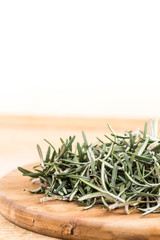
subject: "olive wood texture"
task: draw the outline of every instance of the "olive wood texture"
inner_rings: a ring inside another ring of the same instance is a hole
[[[151,240],[160,239],[160,214],[151,214],[143,217],[141,213],[138,212],[126,215],[123,209],[119,209],[108,213],[105,208],[100,205],[98,205],[88,210],[83,210],[83,207],[79,207],[76,202],[66,202],[57,200],[40,203],[40,199],[44,194],[32,194],[27,191],[23,191],[23,189],[33,189],[37,187],[38,183],[32,184],[28,177],[23,177],[17,169],[12,171],[0,180],[0,212],[5,218],[19,226],[32,231],[46,235],[63,239],[75,239],[88,240],[90,239],[95,240],[99,239],[103,240],[116,239],[122,240],[141,239],[145,240],[147,239]],[[32,169],[33,165],[24,166],[28,169]]]

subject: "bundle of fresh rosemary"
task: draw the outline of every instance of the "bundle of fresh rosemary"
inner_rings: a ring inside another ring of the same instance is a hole
[[[31,193],[45,193],[45,197],[40,200],[44,201],[56,199],[70,201],[78,201],[80,205],[85,205],[84,209],[88,209],[92,207],[97,203],[101,203],[109,210],[124,207],[127,214],[138,208],[143,214],[143,215],[160,212],[160,140],[157,136],[158,128],[158,120],[155,121],[155,125],[150,119],[150,126],[151,134],[147,135],[147,123],[145,124],[143,133],[141,130],[125,132],[124,134],[116,134],[108,124],[112,136],[105,135],[107,141],[103,141],[98,138],[98,142],[94,144],[89,144],[84,133],[82,132],[84,144],[77,143],[73,151],[72,146],[76,136],[70,137],[64,142],[61,138],[62,146],[57,150],[46,140],[49,145],[45,159],[44,161],[41,149],[38,144],[37,147],[41,161],[40,165],[34,167],[34,172],[32,172],[20,167],[17,168],[22,172],[24,176],[30,176],[35,181],[40,181],[40,187]]]

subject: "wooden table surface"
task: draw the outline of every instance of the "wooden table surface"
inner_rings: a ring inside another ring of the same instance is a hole
[[[103,118],[99,119],[94,118],[78,118],[38,117],[12,116],[0,116],[0,177],[1,177],[10,171],[18,166],[22,166],[34,162],[39,161],[39,159],[36,148],[37,142],[41,146],[45,153],[47,148],[47,144],[42,140],[45,138],[52,142],[54,146],[58,147],[60,143],[59,138],[61,137],[65,139],[70,135],[76,135],[78,141],[81,141],[81,131],[84,130],[86,134],[89,141],[94,143],[96,140],[96,136],[103,137],[104,133],[108,132],[107,125],[108,121],[112,127],[115,131],[132,130],[139,128],[143,129],[144,123],[145,121],[143,119],[139,120],[123,119],[107,119]],[[19,239],[23,240],[38,239],[54,239],[49,237],[48,237],[37,234],[18,227],[11,223],[6,220],[0,215],[0,239],[16,240]]]

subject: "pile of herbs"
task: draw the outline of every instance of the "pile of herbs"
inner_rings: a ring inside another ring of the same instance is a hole
[[[158,119],[153,123],[150,119],[150,136],[147,132],[147,123],[145,123],[144,130],[129,131],[122,134],[118,134],[108,125],[111,132],[109,136],[105,135],[106,141],[97,138],[98,142],[94,144],[89,144],[83,131],[82,133],[83,139],[83,144],[78,143],[72,148],[76,136],[70,137],[65,141],[61,139],[62,144],[58,151],[54,148],[52,144],[45,140],[49,144],[47,153],[44,160],[41,149],[37,144],[37,148],[40,156],[41,164],[34,167],[34,172],[18,167],[24,176],[30,176],[33,182],[37,181],[41,182],[39,188],[30,192],[35,193],[45,193],[45,197],[41,198],[41,202],[55,199],[69,201],[78,201],[80,205],[85,205],[84,209],[88,209],[92,207],[97,203],[101,203],[107,210],[111,210],[123,207],[128,214],[137,209],[143,212],[143,215],[160,212],[160,140],[157,136],[158,128]]]

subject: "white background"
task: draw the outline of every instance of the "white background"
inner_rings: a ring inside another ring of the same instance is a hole
[[[68,0],[62,1],[36,1],[32,0],[8,1],[0,1],[0,114],[50,115],[77,116],[93,116],[102,117],[106,116],[115,117],[137,117],[144,118],[160,116],[160,1],[135,0],[119,1],[86,1],[88,0],[72,1]]]

